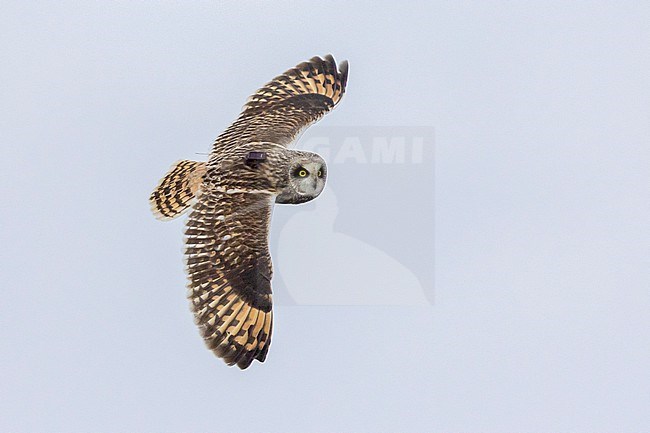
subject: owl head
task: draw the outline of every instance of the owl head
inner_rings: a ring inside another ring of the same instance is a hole
[[[325,186],[327,174],[327,167],[323,158],[317,154],[303,151],[292,151],[294,154],[289,161],[287,176],[288,174],[287,184],[276,198],[276,203],[287,204],[298,204],[307,202],[317,197],[323,190]]]

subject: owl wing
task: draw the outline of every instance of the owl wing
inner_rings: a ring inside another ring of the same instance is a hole
[[[230,366],[236,364],[243,370],[255,360],[264,361],[271,341],[272,323],[272,303],[271,286],[272,268],[268,245],[268,234],[272,205],[274,197],[271,193],[261,192],[226,191],[214,186],[204,185],[199,192],[199,197],[189,216],[186,232],[186,264],[189,276],[188,296],[198,326],[207,346]]]
[[[249,97],[241,113],[234,123],[217,138],[213,148],[214,153],[225,151],[244,143],[260,141],[277,143],[288,147],[299,135],[306,128],[318,120],[337,105],[345,92],[348,73],[348,62],[343,60],[338,68],[332,56],[327,54],[324,58],[316,57],[302,63],[278,76]]]

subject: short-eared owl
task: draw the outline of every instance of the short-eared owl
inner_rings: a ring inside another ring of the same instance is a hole
[[[288,149],[301,132],[335,107],[340,101],[345,91],[348,72],[348,62],[342,62],[338,68],[332,56],[328,55],[323,58],[315,57],[298,65],[272,80],[249,98],[238,118],[216,139],[207,163],[183,160],[173,165],[150,196],[150,202],[154,215],[161,220],[171,220],[190,208],[185,234],[185,256],[189,281],[188,294],[195,320],[208,347],[228,364],[245,369],[255,360],[264,362],[270,345],[272,329],[272,294],[271,287],[272,267],[268,244],[271,211],[274,203],[299,204],[315,199],[324,188],[327,172],[325,161],[318,154]]]

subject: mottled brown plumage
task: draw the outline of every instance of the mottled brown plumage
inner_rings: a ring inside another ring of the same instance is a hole
[[[249,98],[242,112],[232,125],[217,138],[208,162],[181,161],[165,176],[150,198],[154,215],[169,220],[191,206],[186,231],[186,264],[189,278],[188,293],[196,323],[208,347],[228,364],[245,369],[255,360],[264,362],[271,342],[272,322],[272,267],[268,243],[271,210],[274,202],[296,204],[311,200],[320,194],[325,184],[326,170],[325,162],[317,154],[287,149],[301,131],[319,119],[339,102],[344,93],[347,79],[347,61],[338,68],[330,55],[323,59],[316,57],[289,70],[268,83]],[[251,162],[251,152],[258,156]]]

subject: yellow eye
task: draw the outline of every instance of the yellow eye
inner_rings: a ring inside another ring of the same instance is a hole
[[[298,176],[301,177],[306,177],[307,175],[307,171],[305,169],[301,169],[300,171],[299,169]]]
[[[319,170],[317,174],[318,177],[322,177],[322,170]]]

